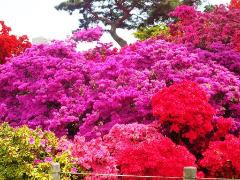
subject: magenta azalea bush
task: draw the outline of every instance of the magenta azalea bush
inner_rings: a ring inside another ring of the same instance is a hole
[[[103,29],[99,26],[95,27],[97,28],[90,28],[86,30],[87,29],[83,29],[77,30],[77,31],[73,33],[72,39],[76,41],[85,41],[89,42],[94,41],[98,41],[103,34]]]
[[[193,7],[184,5],[176,8],[170,15],[175,18],[177,18],[177,22],[169,25],[170,35],[165,38],[176,43],[183,43],[193,48],[200,48],[206,50],[201,52],[196,51],[202,55],[206,59],[215,61],[219,64],[223,65],[231,71],[239,75],[240,73],[240,56],[239,52],[240,48],[239,44],[240,40],[239,38],[240,28],[239,24],[240,20],[240,8],[229,8],[222,5],[214,7],[212,11],[202,12],[198,11]]]
[[[154,120],[151,111],[151,98],[159,89],[181,81],[186,79],[191,80],[201,85],[209,97],[209,102],[217,109],[217,114],[238,119],[240,116],[240,112],[238,107],[240,94],[239,89],[240,82],[238,77],[222,66],[206,59],[201,59],[197,54],[190,51],[184,46],[172,44],[162,40],[147,40],[149,41],[139,42],[131,46],[122,49],[119,53],[108,56],[105,61],[97,62],[93,59],[86,59],[82,53],[76,52],[71,44],[64,42],[55,42],[49,45],[43,45],[35,46],[27,50],[23,55],[13,58],[12,62],[0,67],[0,103],[0,116],[3,121],[6,121],[15,126],[26,124],[30,127],[34,128],[39,127],[45,129],[54,131],[59,136],[65,135],[72,136],[78,133],[88,138],[96,137],[98,133],[105,134],[116,124],[125,124],[135,122],[148,123]]]
[[[234,49],[238,49],[237,45],[238,45],[235,38],[238,36],[240,28],[239,26],[240,14],[240,9],[230,9],[223,5],[216,6],[210,11],[203,12],[195,10],[194,7],[190,6],[183,5],[178,7],[172,12],[169,14],[173,17],[178,18],[178,22],[174,24],[173,22],[170,27],[170,31],[173,36],[174,41],[184,43],[189,43],[197,47],[205,49],[212,49],[211,47],[212,43],[217,42],[228,45]]]
[[[150,39],[132,44],[119,50],[115,49],[109,44],[99,42],[102,32],[100,27],[75,32],[72,37],[65,41],[54,41],[49,44],[35,45],[28,49],[22,54],[13,58],[7,63],[0,66],[0,123],[6,122],[16,128],[25,125],[33,129],[39,128],[54,132],[59,139],[58,147],[63,151],[68,151],[80,168],[88,172],[100,173],[167,176],[182,176],[182,170],[184,166],[198,166],[199,176],[239,178],[239,170],[234,153],[234,146],[239,146],[240,118],[240,81],[239,77],[240,55],[236,48],[236,38],[230,35],[239,27],[234,23],[229,22],[232,18],[221,18],[229,24],[223,31],[221,36],[211,37],[209,32],[222,27],[224,23],[218,24],[218,16],[228,14],[234,17],[227,8],[220,6],[216,10],[204,13],[196,11],[191,7],[185,6],[176,9],[172,14],[180,19],[177,23],[172,25],[170,31],[175,33],[170,39],[164,40],[159,37]],[[77,41],[99,41],[95,48],[82,52],[76,50]],[[232,166],[221,174],[222,169],[230,160]],[[191,21],[195,18],[199,19],[193,27]],[[231,39],[226,43],[224,34]],[[207,41],[202,44],[204,37]]]

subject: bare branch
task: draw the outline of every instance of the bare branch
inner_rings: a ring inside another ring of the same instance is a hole
[[[111,25],[112,24],[114,23],[110,20],[104,17],[97,16],[99,15],[95,12],[91,10],[88,11],[97,19],[105,22],[106,22],[106,23]]]
[[[115,1],[115,2],[120,10],[122,10],[124,14],[121,18],[120,16],[116,23],[118,25],[127,19],[131,16],[130,13],[134,8],[135,7],[135,3],[132,3],[132,4],[129,9],[127,8],[123,5],[123,1],[121,0],[120,1],[116,0]]]

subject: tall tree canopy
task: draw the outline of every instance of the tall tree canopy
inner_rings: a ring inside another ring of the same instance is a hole
[[[93,25],[95,25],[101,22],[106,26],[106,30],[110,33],[113,38],[121,47],[126,45],[127,43],[124,39],[119,36],[116,32],[117,28],[124,28],[129,29],[136,28],[143,25],[148,24],[152,24],[156,21],[166,19],[168,13],[181,3],[193,4],[200,1],[198,0],[184,0],[183,2],[179,0],[68,0],[56,6],[56,10],[63,10],[68,11],[71,15],[77,9],[81,15],[79,20],[80,24],[79,28],[87,28]]]

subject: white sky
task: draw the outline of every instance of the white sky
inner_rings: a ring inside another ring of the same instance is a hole
[[[13,33],[18,35],[22,35],[24,34],[28,35],[30,39],[37,37],[43,37],[51,39],[64,39],[67,35],[71,34],[71,31],[78,28],[78,14],[71,16],[66,12],[62,11],[58,11],[53,7],[65,0],[0,0],[0,20],[5,21],[8,26],[12,27]],[[126,37],[127,42],[131,42],[135,39],[131,36],[132,32],[121,30],[120,29],[119,34]],[[212,4],[228,3],[231,0],[207,0]],[[109,35],[105,34],[102,38],[104,42],[111,42],[113,41]]]

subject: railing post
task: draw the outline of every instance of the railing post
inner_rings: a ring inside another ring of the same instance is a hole
[[[51,175],[51,179],[54,180],[60,180],[60,164],[58,163],[52,163],[51,172],[50,171]]]
[[[184,173],[183,171],[184,176],[183,179],[186,180],[195,180],[196,179],[197,169],[196,167],[184,167]]]

